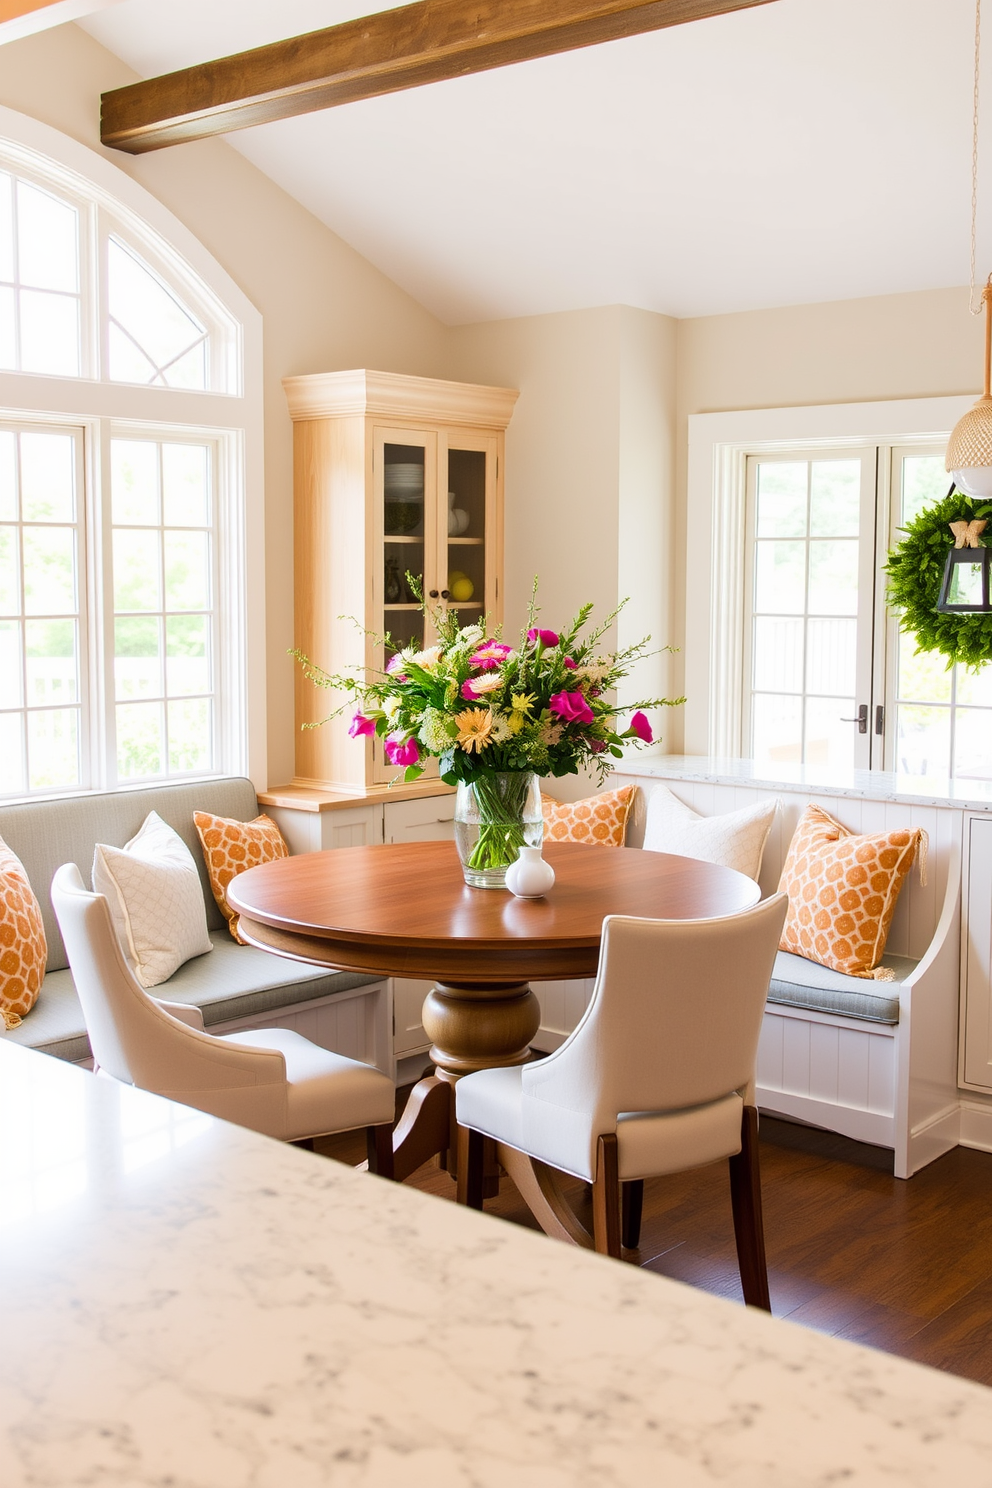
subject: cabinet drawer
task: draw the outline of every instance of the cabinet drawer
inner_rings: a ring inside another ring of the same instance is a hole
[[[452,840],[454,835],[453,821],[455,797],[453,793],[405,801],[386,802],[384,806],[384,839],[386,843],[434,840]]]

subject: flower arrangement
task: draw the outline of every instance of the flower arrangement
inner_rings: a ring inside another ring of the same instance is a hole
[[[623,605],[584,636],[593,606],[585,605],[561,633],[539,626],[535,586],[526,623],[515,646],[504,641],[499,627],[491,633],[484,623],[461,626],[457,611],[425,605],[414,575],[406,579],[417,594],[438,641],[423,649],[411,645],[394,652],[382,672],[370,676],[330,676],[299,652],[294,652],[309,678],[320,687],[348,693],[348,699],[331,717],[358,703],[348,731],[354,736],[381,736],[386,757],[410,782],[422,775],[427,758],[437,757],[444,782],[473,787],[482,827],[472,849],[475,869],[504,869],[527,839],[521,820],[531,775],[561,777],[591,766],[602,780],[626,743],[650,744],[654,736],[645,709],[678,705],[685,699],[648,699],[626,706],[632,716],[626,729],[619,729],[613,691],[635,662],[647,655],[648,639],[615,653],[599,654],[598,645]],[[391,649],[389,636],[377,638]]]

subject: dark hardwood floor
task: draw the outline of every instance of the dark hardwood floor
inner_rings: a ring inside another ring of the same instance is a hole
[[[767,1117],[761,1122],[761,1156],[767,1253],[773,1312],[796,1322],[992,1385],[992,1155],[959,1147],[905,1182],[892,1177],[891,1153]],[[647,1182],[640,1248],[624,1254],[632,1264],[741,1301],[725,1163],[714,1167]],[[504,1178],[499,1198],[486,1202],[487,1213],[537,1228],[512,1184]],[[364,1137],[351,1135],[319,1141],[319,1152],[355,1164],[364,1158]],[[454,1185],[446,1173],[428,1164],[409,1180],[413,1186],[454,1202]],[[575,1183],[573,1201],[582,1213],[583,1185]]]

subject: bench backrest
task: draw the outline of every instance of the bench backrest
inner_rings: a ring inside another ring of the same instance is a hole
[[[957,874],[957,853],[960,845],[961,811],[919,804],[886,801],[719,782],[702,782],[676,778],[656,780],[644,777],[626,777],[618,770],[616,784],[631,782],[640,786],[628,828],[627,843],[632,847],[641,845],[647,797],[655,783],[666,785],[677,797],[702,815],[723,814],[776,796],[781,804],[767,841],[759,880],[764,896],[775,894],[793,832],[806,805],[813,801],[850,830],[866,834],[920,826],[928,832],[929,842],[926,885],[922,885],[916,864],[903,884],[889,933],[887,951],[893,955],[921,960],[933,939],[949,887],[956,891],[957,878],[949,885],[949,873]]]
[[[251,820],[259,811],[254,787],[248,779],[233,777],[153,786],[148,788],[27,802],[0,808],[0,835],[21,860],[42,908],[48,945],[47,971],[61,970],[69,965],[51,903],[50,886],[56,870],[64,863],[76,862],[86,883],[90,884],[94,846],[99,842],[120,848],[136,834],[149,812],[154,811],[184,839],[199,870],[209,928],[220,929],[225,924],[213,898],[192,813],[198,809],[238,820]]]

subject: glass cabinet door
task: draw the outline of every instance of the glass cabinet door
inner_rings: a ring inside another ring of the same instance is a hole
[[[439,495],[440,574],[444,581],[442,595],[449,607],[458,610],[463,626],[488,614],[495,618],[496,603],[494,526],[496,465],[496,441],[487,435],[449,431],[440,463],[441,485]]]
[[[427,588],[436,586],[435,534],[436,438],[411,431],[384,431],[378,440],[374,458],[377,523],[382,536],[381,555],[373,581],[374,616],[371,628],[389,638],[382,657],[375,660],[383,666],[393,652],[414,644],[421,649],[429,640],[424,633],[423,616],[407,575],[412,576]]]

